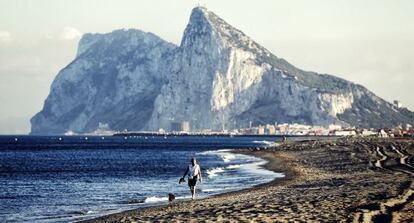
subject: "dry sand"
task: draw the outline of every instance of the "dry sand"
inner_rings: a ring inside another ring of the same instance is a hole
[[[195,201],[183,201],[168,205],[145,208],[115,214],[95,219],[87,222],[414,222],[414,140],[404,139],[354,139],[350,138],[331,141],[316,141],[289,143],[276,147],[258,150],[244,150],[243,153],[259,156],[269,160],[266,168],[279,172],[283,171],[287,176],[283,179],[278,179],[269,183],[241,191],[229,193]]]

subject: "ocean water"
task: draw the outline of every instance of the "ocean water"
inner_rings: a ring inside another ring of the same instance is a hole
[[[276,137],[263,138],[241,137],[234,138],[228,137],[152,137],[148,136],[112,137],[84,136],[0,136],[0,222],[71,222],[150,205],[167,203],[167,193],[174,193],[178,199],[190,199],[190,194],[187,184],[178,184],[178,180],[183,174],[192,156],[196,156],[202,170],[203,182],[197,184],[197,194],[199,198],[230,191],[238,190],[267,182],[285,175],[263,169],[264,160],[250,156],[231,153],[230,151],[240,148],[265,146],[281,139]]]

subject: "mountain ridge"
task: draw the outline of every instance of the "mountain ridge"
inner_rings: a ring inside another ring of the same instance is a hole
[[[323,125],[334,123],[346,126],[369,127],[389,127],[404,123],[413,123],[413,112],[397,109],[362,86],[331,75],[301,70],[275,55],[242,32],[227,23],[215,14],[202,7],[197,7],[192,10],[191,16],[179,46],[168,42],[152,33],[132,29],[114,31],[108,34],[85,34],[80,41],[76,58],[67,66],[61,70],[52,84],[51,90],[42,110],[32,118],[32,134],[58,134],[70,131],[83,133],[93,131],[102,123],[106,123],[114,130],[148,130],[169,129],[172,122],[190,121],[193,130],[247,127],[251,121],[256,125],[277,122],[296,122],[308,124]]]

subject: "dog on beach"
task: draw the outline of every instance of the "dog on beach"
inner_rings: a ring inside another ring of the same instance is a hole
[[[175,195],[171,193],[169,193],[168,196],[169,203],[172,203],[175,199]]]

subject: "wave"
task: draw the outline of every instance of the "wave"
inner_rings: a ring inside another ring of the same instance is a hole
[[[233,154],[229,153],[224,153],[226,154],[220,154],[221,159],[225,162],[229,162],[237,157]]]
[[[168,201],[168,197],[167,196],[163,197],[152,196],[150,197],[145,198],[144,203],[157,203],[166,202]],[[178,196],[180,197],[175,197],[176,200],[188,199],[192,197],[190,196]]]
[[[217,155],[224,152],[229,152],[233,150],[231,149],[221,149],[217,150],[209,150],[195,153],[197,154],[195,155]]]
[[[86,215],[95,213],[94,211],[90,210],[80,210],[78,211],[73,211],[68,213],[68,214],[77,215]],[[53,218],[55,218],[58,216],[53,216]]]
[[[242,166],[241,165],[233,164],[235,165],[230,165],[225,168],[227,169],[238,169]]]
[[[253,143],[262,144],[266,145],[267,146],[276,146],[280,144],[279,142],[271,141],[262,140],[260,141],[253,141]]]
[[[223,161],[224,162],[230,162],[230,161],[235,159],[236,158],[235,154],[231,153],[230,154],[231,149],[223,149],[219,150],[210,150],[196,153],[196,155],[212,155],[220,157]]]
[[[156,203],[161,202],[168,201],[168,197],[163,197],[151,196],[153,197],[149,197],[145,198],[144,203]]]
[[[208,176],[208,178],[212,178],[217,176],[218,173],[221,173],[225,171],[224,169],[220,167],[215,167],[217,168],[210,169],[206,171]]]
[[[231,149],[221,149],[219,150],[210,150],[196,153],[196,155],[212,155],[220,157],[223,161],[223,162],[227,163],[233,161],[231,160],[237,159],[237,156],[234,154],[230,152],[235,150]]]

